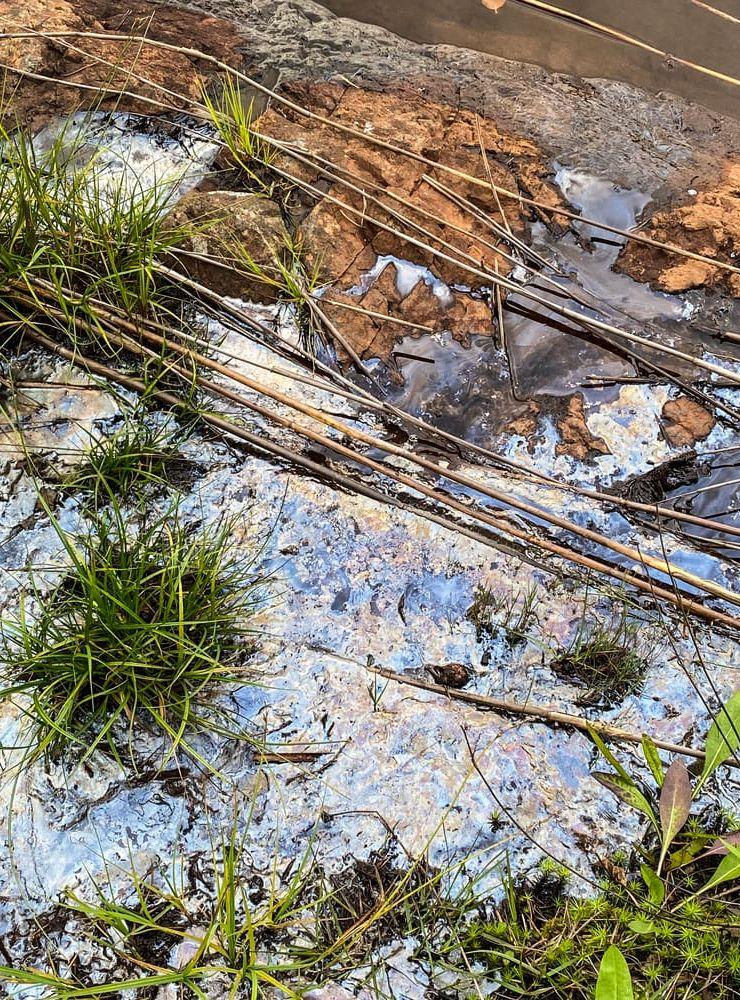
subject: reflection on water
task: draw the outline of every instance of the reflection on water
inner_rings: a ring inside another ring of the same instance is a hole
[[[670,91],[736,117],[740,115],[738,88],[617,40],[509,0],[495,13],[478,0],[373,0],[322,0],[324,5],[337,14],[382,26],[420,43],[453,45],[476,49],[513,60],[535,63],[554,71],[586,77],[604,77],[625,81],[652,91]],[[663,52],[734,76],[738,75],[737,47],[740,40],[740,27],[687,0],[626,0],[610,4],[600,0],[553,0],[556,5],[640,39]],[[717,0],[716,6],[740,17],[739,0]]]

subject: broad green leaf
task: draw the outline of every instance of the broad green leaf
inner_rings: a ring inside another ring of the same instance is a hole
[[[628,927],[635,933],[641,935],[649,935],[655,933],[655,927],[653,922],[644,918],[638,917],[629,922]]]
[[[665,898],[665,886],[661,878],[648,865],[642,864],[640,870],[644,881],[648,889],[650,902],[657,907],[661,906]]]
[[[625,959],[621,952],[615,945],[611,945],[604,954],[600,966],[596,989],[595,1000],[634,1000],[631,976]]]
[[[642,735],[642,752],[659,789],[662,785],[664,776],[663,766],[656,746],[649,736]]]
[[[703,887],[702,892],[709,890],[723,883],[740,877],[740,849],[732,845],[729,845],[729,851],[727,855],[720,863],[707,884]]]
[[[692,798],[690,777],[685,764],[681,759],[676,759],[667,770],[660,795],[659,809],[661,824],[662,845],[657,871],[661,871],[667,851],[677,834],[684,826],[689,816]]]
[[[626,778],[619,774],[612,774],[600,772],[595,772],[591,775],[603,785],[608,788],[623,801],[645,815],[660,834],[660,828],[657,817],[649,802],[639,790],[634,780],[627,776]]]
[[[710,775],[729,757],[740,747],[740,689],[735,691],[728,701],[719,711],[707,735],[705,750],[706,757],[702,773],[694,794],[696,795]]]

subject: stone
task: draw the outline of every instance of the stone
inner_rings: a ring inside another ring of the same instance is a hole
[[[686,203],[655,213],[645,233],[653,239],[677,246],[692,253],[736,265],[740,251],[740,162],[731,161],[725,167],[721,177]],[[649,282],[661,290],[670,293],[679,293],[695,288],[707,287],[721,289],[736,297],[740,296],[740,276],[705,262],[668,253],[658,248],[630,241],[620,255],[616,268],[639,280]]]
[[[456,662],[441,664],[429,664],[425,666],[425,670],[431,675],[435,683],[454,689],[461,689],[470,681],[471,677],[470,669],[462,663]]]
[[[687,396],[680,396],[666,402],[662,410],[662,429],[669,443],[675,447],[692,447],[697,442],[704,439],[710,434],[716,423],[715,416],[699,403]]]
[[[173,228],[184,227],[191,232],[180,244],[186,251],[208,257],[207,261],[183,255],[178,261],[191,277],[221,295],[261,302],[274,302],[277,297],[275,289],[258,278],[250,276],[225,265],[242,251],[246,252],[258,267],[274,275],[276,257],[285,259],[288,236],[278,206],[266,197],[250,193],[223,191],[194,191],[181,200],[168,215],[167,224]],[[223,266],[214,261],[220,258],[225,261]]]
[[[9,73],[7,90],[12,92],[12,118],[36,129],[57,116],[83,107],[106,108],[155,114],[173,103],[162,88],[184,96],[176,102],[178,110],[189,98],[200,100],[204,84],[219,73],[212,64],[173,50],[150,45],[95,37],[54,38],[40,37],[0,39],[0,62],[18,73]],[[224,20],[197,12],[178,9],[164,9],[145,0],[135,0],[122,6],[111,0],[86,0],[82,3],[65,0],[0,0],[0,30],[5,32],[38,31],[47,35],[63,31],[143,35],[157,41],[190,49],[195,38],[200,50],[238,68],[245,60],[239,48],[240,37]],[[35,79],[22,74],[30,72],[50,79]],[[80,90],[68,84],[81,84]]]
[[[578,393],[569,397],[564,409],[556,420],[556,426],[561,440],[556,446],[555,451],[557,455],[567,455],[580,461],[584,461],[596,454],[609,454],[609,448],[604,439],[593,435],[587,425],[585,418],[583,394]]]

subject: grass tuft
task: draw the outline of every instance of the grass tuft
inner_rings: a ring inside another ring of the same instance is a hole
[[[220,138],[227,150],[233,163],[242,175],[242,182],[252,189],[270,196],[274,186],[270,176],[269,167],[276,157],[278,150],[259,135],[253,125],[254,111],[254,100],[246,101],[238,81],[230,74],[223,78],[219,91],[215,95],[205,90],[202,99]]]
[[[74,747],[86,757],[101,745],[120,759],[118,743],[124,724],[129,727],[129,752],[133,763],[132,727],[136,721],[146,722],[169,739],[168,760],[180,747],[202,762],[189,740],[198,729],[236,735],[234,721],[207,700],[219,684],[244,683],[247,676],[243,663],[254,647],[255,628],[248,623],[264,598],[264,583],[249,560],[230,550],[234,525],[227,520],[194,533],[179,522],[176,511],[127,531],[120,509],[113,505],[104,513],[94,514],[88,532],[72,537],[56,526],[73,569],[46,599],[37,594],[39,612],[31,614],[25,601],[17,617],[4,623],[0,652],[8,683],[0,693],[0,700],[23,694],[29,699],[25,712],[30,738],[28,755],[57,754]]]
[[[607,707],[617,704],[630,694],[638,693],[641,688],[648,665],[645,659],[637,650],[638,626],[630,623],[623,614],[615,621],[608,623],[598,621],[589,626],[583,619],[570,645],[559,650],[552,664],[555,671],[567,680],[576,682],[587,689],[580,701],[584,704],[589,704]]]
[[[180,426],[174,431],[169,423],[155,424],[137,408],[114,433],[93,438],[82,463],[67,476],[62,485],[64,492],[84,494],[96,509],[113,500],[130,497],[145,486],[177,485],[190,482],[195,466],[180,454],[180,450],[192,428]]]

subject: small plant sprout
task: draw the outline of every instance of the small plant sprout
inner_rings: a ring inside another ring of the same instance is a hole
[[[503,636],[511,646],[522,644],[532,638],[533,629],[537,621],[537,607],[538,597],[536,585],[529,587],[522,597],[503,595],[499,595],[490,587],[480,586],[475,590],[473,602],[466,612],[466,617],[475,627],[478,642],[495,639],[499,635]]]
[[[0,697],[19,699],[24,711],[31,759],[43,753],[58,754],[72,748],[86,757],[100,746],[120,760],[119,743],[128,728],[129,757],[134,761],[134,724],[147,724],[166,737],[169,744],[166,760],[181,749],[205,764],[190,739],[199,731],[244,737],[231,712],[212,703],[219,686],[248,683],[250,675],[244,663],[254,648],[256,630],[250,620],[265,598],[264,583],[250,559],[232,548],[233,523],[225,521],[195,531],[181,524],[176,508],[156,518],[141,516],[138,524],[127,528],[121,509],[115,504],[92,516],[87,533],[71,537],[51,517],[72,566],[68,574],[48,597],[35,592],[37,612],[24,601],[16,618],[3,623],[1,654],[7,682]]]
[[[279,151],[255,130],[253,123],[254,100],[245,100],[244,93],[237,80],[231,75],[227,75],[223,80],[219,90],[215,95],[207,91],[203,92],[202,99],[221,140],[226,147],[233,161],[242,173],[249,186],[266,194],[271,193],[272,185],[269,176],[269,166]]]
[[[587,690],[582,699],[583,703],[599,705],[606,707],[622,701],[627,695],[640,691],[648,664],[637,648],[638,636],[638,626],[629,622],[624,614],[610,624],[598,620],[588,624],[585,613],[570,645],[559,650],[552,664],[554,670],[568,680],[574,680]]]

